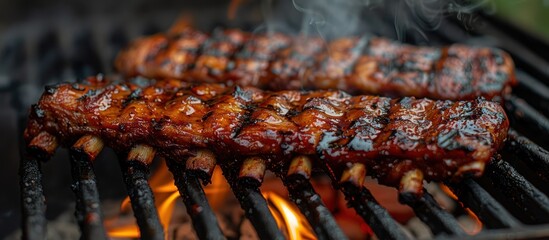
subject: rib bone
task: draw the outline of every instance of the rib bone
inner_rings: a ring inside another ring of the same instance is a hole
[[[405,173],[400,182],[399,191],[400,194],[412,194],[416,196],[420,196],[422,194],[423,190],[423,174],[420,170],[416,169],[414,169]]]
[[[352,166],[347,169],[343,170],[342,176],[339,182],[340,184],[346,182],[352,183],[354,185],[360,187],[363,185],[366,175],[366,168],[364,164],[358,163],[354,163]]]
[[[133,147],[128,154],[127,160],[130,161],[137,161],[149,166],[154,158],[156,150],[150,146],[142,144],[138,144]]]
[[[239,178],[252,178],[256,180],[260,183],[264,180],[263,179],[266,169],[266,165],[265,162],[262,158],[258,157],[249,157],[244,160],[239,173]]]
[[[216,165],[216,158],[215,154],[211,151],[207,149],[199,149],[194,156],[188,158],[186,162],[186,168],[190,170],[200,171],[204,173],[209,177],[212,175]]]
[[[33,152],[42,159],[45,160],[49,159],[55,152],[59,144],[57,138],[47,132],[43,131],[44,132],[40,132],[37,136],[32,139],[28,146],[31,151]]]
[[[309,179],[311,175],[312,165],[310,157],[304,155],[300,155],[292,159],[288,171],[287,176],[297,174],[301,175],[307,179]]]
[[[80,151],[88,155],[88,159],[93,160],[94,160],[97,156],[102,150],[104,146],[104,142],[98,137],[91,135],[86,135],[82,137],[73,145],[72,149],[75,150]]]
[[[486,164],[483,162],[471,162],[471,163],[464,165],[459,168],[455,174],[455,177],[458,178],[462,177],[465,174],[472,174],[472,175],[477,177],[481,175],[484,171],[485,167]]]

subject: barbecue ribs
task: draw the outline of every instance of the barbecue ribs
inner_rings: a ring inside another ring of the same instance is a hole
[[[294,156],[308,156],[315,161],[325,161],[334,171],[353,163],[363,163],[371,174],[386,184],[395,186],[404,173],[414,169],[420,170],[427,180],[443,180],[470,172],[483,170],[469,166],[488,162],[506,138],[509,123],[503,108],[497,103],[481,99],[465,101],[441,101],[408,97],[397,99],[374,96],[351,96],[342,91],[302,91],[290,90],[275,92],[264,91],[253,87],[228,86],[220,84],[201,84],[195,85],[176,80],[153,81],[139,78],[124,82],[113,82],[100,78],[91,78],[83,83],[65,83],[47,87],[38,104],[33,106],[25,136],[31,148],[41,148],[48,154],[52,154],[57,144],[70,145],[83,135],[92,135],[100,138],[109,146],[118,151],[125,151],[138,144],[151,146],[157,153],[170,159],[183,159],[191,149],[209,149],[217,155],[218,162],[238,161],[249,156],[260,156],[266,159],[269,168],[278,168]]]
[[[116,64],[118,70],[128,76],[142,76],[150,78],[172,78],[193,82],[226,83],[272,90],[305,89],[315,90],[322,89],[340,89],[352,94],[370,94],[399,97],[411,96],[447,100],[472,100],[480,96],[490,99],[501,100],[502,95],[507,94],[516,83],[514,75],[514,64],[508,54],[499,49],[467,46],[456,44],[445,47],[421,47],[398,43],[383,38],[371,37],[352,37],[337,39],[327,43],[318,38],[301,36],[291,37],[279,33],[254,35],[237,30],[216,30],[210,35],[188,28],[176,34],[159,34],[137,40],[127,49],[119,54]]]

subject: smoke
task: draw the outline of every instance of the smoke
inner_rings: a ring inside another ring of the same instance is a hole
[[[395,19],[395,28],[400,39],[404,34],[405,31],[415,31],[423,35],[424,31],[432,31],[438,29],[445,18],[450,18],[455,17],[466,28],[470,28],[474,26],[476,18],[476,13],[481,10],[488,14],[492,14],[496,12],[496,8],[492,0],[487,0],[460,1],[456,0],[424,0],[420,1],[410,0],[402,0],[393,11],[397,17],[400,14],[406,16],[404,17]]]
[[[478,0],[471,3],[467,3],[447,0],[446,1],[436,0],[424,0],[420,1],[408,0],[399,1],[399,7],[395,9],[395,13],[403,13],[409,15],[405,21],[417,26],[421,29],[428,30],[435,30],[439,28],[443,18],[450,14],[455,14],[458,20],[465,20],[470,18],[477,11],[481,9],[488,9],[489,6],[496,8],[489,0]]]
[[[324,38],[353,35],[359,32],[365,22],[364,15],[364,10],[369,8],[382,2],[382,0],[292,0],[293,7],[298,11],[303,14],[302,24],[300,29],[301,33],[306,35],[311,34],[317,34]]]
[[[470,1],[464,0],[281,0],[277,1],[269,0],[262,0],[262,11],[266,21],[264,27],[269,31],[279,31],[297,33],[305,35],[316,35],[328,39],[352,35],[361,35],[365,33],[379,35],[384,34],[382,29],[387,27],[382,25],[393,20],[394,36],[400,40],[405,40],[406,36],[412,34],[418,34],[427,40],[426,32],[439,29],[445,17],[454,18],[462,23],[467,29],[475,24],[475,13],[481,10],[488,14],[496,12],[495,6],[491,0],[474,0]]]

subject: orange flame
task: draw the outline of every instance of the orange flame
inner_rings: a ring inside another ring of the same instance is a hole
[[[127,225],[115,228],[108,231],[108,233],[109,237],[114,239],[117,238],[139,238],[140,234],[139,230],[136,224],[130,224],[132,225]]]
[[[461,224],[463,229],[470,235],[475,235],[479,233],[482,229],[483,228],[483,224],[480,220],[479,218],[473,211],[466,207],[464,207],[464,209],[469,217],[474,221],[474,226],[472,227],[466,227]],[[440,187],[442,191],[446,193],[449,197],[458,202],[458,198],[452,190],[445,185],[440,183]]]
[[[269,208],[275,219],[280,229],[284,229],[288,239],[296,240],[309,239],[316,239],[311,227],[303,215],[299,211],[296,207],[287,201],[287,200],[272,192],[265,192],[263,194],[269,204]]]
[[[269,191],[263,193],[269,204],[269,208],[273,214],[280,228],[286,232],[289,239],[315,239],[315,238],[310,226],[298,209],[283,198]],[[155,205],[158,211],[160,221],[164,228],[164,232],[168,233],[168,227],[172,217],[176,201],[180,196],[177,188],[174,184],[174,179],[163,160],[161,164],[151,177],[149,182],[155,198]],[[219,167],[215,168],[212,178],[212,183],[204,187],[204,191],[214,211],[226,201],[227,194],[231,194],[230,187],[224,178]],[[105,222],[108,232],[109,238],[139,238],[140,234],[139,229],[135,221],[128,223],[121,223],[120,218],[116,217]],[[131,209],[131,204],[130,200],[127,196],[122,202],[120,208],[122,213],[128,213]]]
[[[155,205],[158,211],[160,221],[164,228],[164,232],[167,232],[167,229],[171,220],[172,215],[176,200],[179,196],[178,190],[174,184],[173,176],[169,172],[164,160],[150,179],[150,185],[153,191],[155,198]],[[140,238],[139,229],[134,220],[131,224],[120,226],[113,226],[117,219],[112,219],[107,222],[108,234],[111,238]],[[128,212],[131,208],[131,203],[129,197],[126,197],[121,204],[121,212]]]

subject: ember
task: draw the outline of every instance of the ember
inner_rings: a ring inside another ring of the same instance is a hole
[[[267,191],[262,193],[269,204],[269,208],[275,217],[280,228],[288,239],[293,239],[297,240],[306,239],[316,239],[308,222],[295,206],[274,192]],[[168,231],[173,214],[176,202],[180,197],[177,187],[174,184],[174,180],[164,161],[161,161],[155,172],[151,177],[150,184],[154,194],[155,200],[155,205],[158,210],[160,220],[164,228],[164,232],[167,233],[166,239],[172,239],[175,237],[168,235],[173,232]],[[220,168],[216,167],[212,176],[212,182],[204,187],[204,191],[212,208],[216,209],[221,208],[231,191],[229,186],[223,177]],[[105,223],[109,237],[114,238],[140,238],[140,232],[136,222],[124,223],[128,221],[119,216],[112,219],[107,219]],[[120,211],[120,215],[127,215],[131,210],[131,203],[128,196],[121,202]]]

